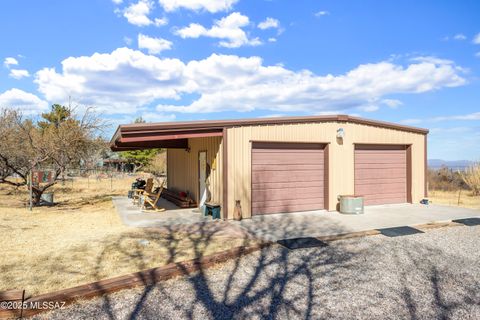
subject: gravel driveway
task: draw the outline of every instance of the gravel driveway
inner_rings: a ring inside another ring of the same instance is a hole
[[[327,247],[289,250],[279,246],[274,246],[240,259],[189,277],[170,280],[156,286],[127,290],[50,313],[37,316],[38,318],[65,319],[228,319],[275,319],[319,319],[323,318],[350,319],[480,319],[480,226],[464,226],[433,230],[420,234],[396,237],[378,236],[332,242]]]

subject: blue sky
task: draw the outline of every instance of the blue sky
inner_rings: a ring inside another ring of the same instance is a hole
[[[48,109],[51,103],[67,103],[70,97],[74,105],[94,107],[113,124],[109,135],[119,123],[127,123],[140,116],[151,122],[162,121],[326,114],[341,113],[429,128],[429,158],[480,160],[480,1],[392,1],[182,0],[106,0],[74,1],[3,0],[0,16],[0,106],[18,107],[27,115],[34,116]]]

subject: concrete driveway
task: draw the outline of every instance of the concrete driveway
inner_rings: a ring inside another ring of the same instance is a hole
[[[233,220],[232,223],[241,227],[258,238],[271,241],[294,238],[327,236],[345,233],[387,228],[407,226],[437,222],[441,222],[467,218],[480,217],[480,210],[476,210],[456,207],[433,205],[406,204],[365,207],[365,213],[360,215],[348,215],[335,212],[328,212],[324,210],[283,214],[276,214],[260,216],[255,216],[251,219],[246,219],[239,222]]]

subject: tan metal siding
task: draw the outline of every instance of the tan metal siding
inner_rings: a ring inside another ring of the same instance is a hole
[[[330,143],[329,148],[329,176],[328,183],[329,200],[327,206],[327,210],[335,210],[337,205],[337,196],[341,194],[354,194],[354,143],[373,144],[411,144],[412,176],[411,196],[414,203],[419,201],[423,198],[424,190],[424,134],[415,133],[367,125],[333,121],[331,122],[296,124],[290,124],[236,127],[228,128],[228,201],[229,207],[228,218],[233,218],[233,212],[235,200],[240,200],[244,217],[251,217],[251,141],[308,142]],[[336,130],[341,127],[346,131],[343,141],[336,141]]]
[[[189,139],[189,152],[182,149],[167,149],[167,165],[168,187],[177,190],[188,191],[192,198],[198,202],[198,155],[199,151],[207,151],[207,163],[211,168],[211,172],[208,181],[210,184],[209,188],[212,197],[212,201],[223,204],[222,193],[223,189],[222,184],[222,137],[208,137],[204,138],[197,138]]]

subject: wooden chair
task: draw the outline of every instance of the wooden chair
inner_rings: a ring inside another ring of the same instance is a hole
[[[145,189],[136,189],[132,190],[134,191],[132,198],[133,198],[133,204],[137,204],[137,206],[140,202],[140,198],[145,192],[147,193],[151,193],[153,188],[153,178],[148,178],[146,183],[145,185]]]
[[[165,181],[166,180],[163,180],[159,187],[157,192],[156,193],[148,192],[144,192],[143,195],[143,210],[147,210],[147,207],[150,207],[157,212],[165,211],[165,208],[159,207],[158,205],[158,201],[160,200],[164,185]]]

